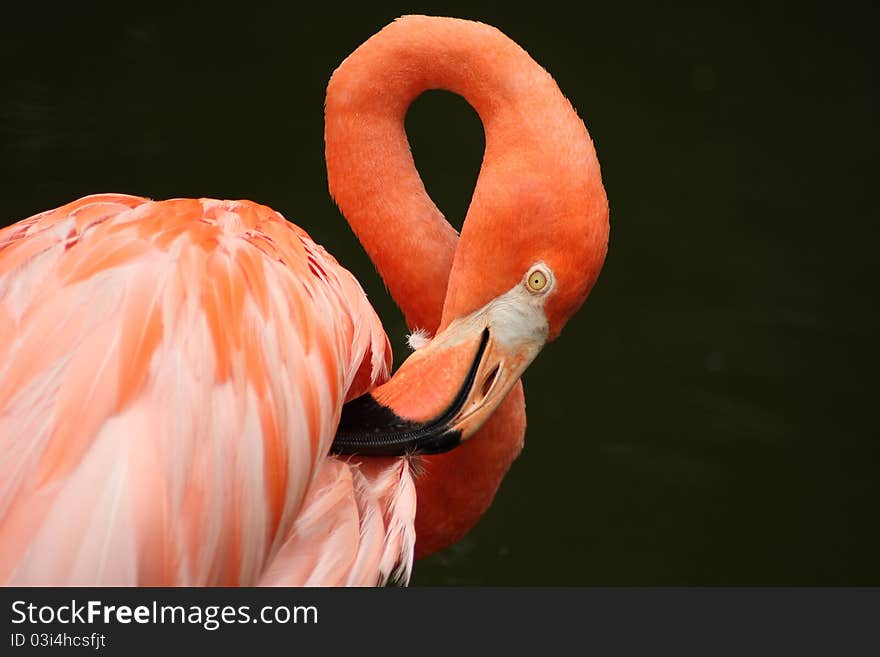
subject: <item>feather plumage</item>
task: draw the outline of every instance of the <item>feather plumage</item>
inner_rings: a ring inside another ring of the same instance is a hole
[[[111,194],[88,197],[0,230],[0,518],[0,581],[9,584],[201,585],[266,583],[271,572],[288,583],[373,583],[389,575],[380,569],[390,560],[379,548],[379,533],[412,531],[414,505],[384,491],[387,482],[367,479],[352,465],[327,457],[343,402],[387,378],[391,351],[379,321],[356,280],[305,233],[268,208],[250,202],[182,199],[160,202],[129,196]],[[364,553],[356,540],[345,563],[328,564],[324,570],[279,572],[278,564],[306,559],[316,544],[300,541],[297,556],[290,549],[303,534],[327,523],[349,523],[363,539]],[[412,487],[411,475],[397,464],[390,467],[402,488]],[[325,515],[345,502],[347,518]],[[411,554],[411,545],[394,538],[395,550]]]

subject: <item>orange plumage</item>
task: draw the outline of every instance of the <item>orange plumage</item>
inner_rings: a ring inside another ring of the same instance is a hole
[[[331,191],[411,324],[433,336],[389,379],[391,351],[380,322],[354,277],[306,234],[275,211],[248,201],[179,199],[157,202],[116,193],[90,196],[0,230],[0,581],[7,584],[156,585],[366,585],[408,581],[414,554],[428,554],[460,538],[484,512],[523,441],[526,414],[519,376],[547,340],[555,338],[594,284],[604,259],[608,232],[607,205],[592,144],[582,123],[550,77],[518,46],[490,26],[453,19],[408,16],[380,31],[342,64],[329,83],[326,107],[327,164]],[[403,122],[407,107],[423,90],[443,87],[461,94],[477,108],[486,129],[488,148],[461,239],[427,196],[409,153]]]

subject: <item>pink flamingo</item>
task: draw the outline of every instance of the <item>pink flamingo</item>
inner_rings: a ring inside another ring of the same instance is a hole
[[[438,550],[463,536],[488,507],[508,467],[521,450],[526,423],[520,374],[582,304],[604,264],[608,233],[608,207],[592,142],[582,122],[548,73],[501,32],[483,23],[410,15],[387,26],[349,56],[332,76],[326,98],[326,153],[330,190],[412,327],[427,336],[390,379],[390,347],[379,320],[354,277],[302,231],[269,208],[247,201],[178,199],[158,202],[119,194],[92,195],[0,230],[0,583],[29,585],[367,585],[409,581],[413,558]],[[438,87],[460,94],[477,109],[487,134],[484,161],[460,238],[429,198],[413,163],[403,124],[408,105],[424,91]]]

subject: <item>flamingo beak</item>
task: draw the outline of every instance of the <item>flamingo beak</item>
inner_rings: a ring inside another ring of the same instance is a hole
[[[544,344],[529,342],[511,346],[496,339],[488,321],[469,321],[452,325],[410,356],[389,381],[368,393],[345,404],[338,430],[331,449],[333,453],[378,456],[394,456],[441,453],[452,449],[475,433],[491,415]]]

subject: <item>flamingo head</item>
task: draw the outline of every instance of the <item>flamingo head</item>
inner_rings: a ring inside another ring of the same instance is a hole
[[[502,171],[506,185],[499,179],[477,187],[453,262],[440,327],[434,337],[413,353],[387,383],[346,405],[334,446],[336,452],[382,455],[446,452],[478,431],[547,342],[557,337],[570,317],[580,308],[597,278],[606,256],[608,235],[608,206],[594,154],[581,168],[571,167],[552,176],[543,171]],[[481,181],[498,174],[484,170]],[[482,194],[482,189],[495,189],[496,194]]]

